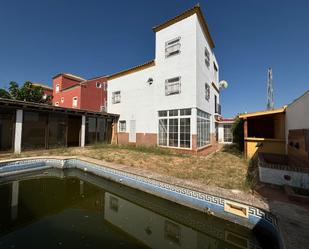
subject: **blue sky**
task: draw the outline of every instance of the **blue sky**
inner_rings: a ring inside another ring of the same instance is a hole
[[[6,87],[11,80],[21,83],[27,80],[51,84],[51,77],[60,72],[70,72],[86,78],[112,73],[144,62],[154,58],[154,34],[151,28],[195,5],[197,1],[167,0],[147,0],[113,1],[77,0],[73,1],[63,0],[30,0],[24,1],[2,0],[0,10],[0,87]],[[266,108],[266,95],[267,67],[273,67],[274,96],[275,106],[279,107],[290,102],[309,88],[309,1],[305,0],[207,0],[200,3],[216,45],[215,52],[220,68],[220,78],[229,81],[229,88],[222,92],[221,101],[224,117],[232,116],[240,112],[261,110]]]

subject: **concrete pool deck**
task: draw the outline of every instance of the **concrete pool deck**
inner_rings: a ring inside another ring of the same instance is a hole
[[[285,248],[289,249],[304,248],[309,248],[309,239],[307,235],[309,224],[309,214],[308,210],[296,205],[279,201],[266,200],[237,190],[230,190],[206,185],[169,176],[165,176],[142,169],[133,168],[129,166],[123,165],[85,157],[72,157],[42,156],[44,157],[19,158],[0,161],[1,163],[34,159],[57,159],[61,160],[70,159],[76,159],[117,170],[137,175],[162,182],[179,186],[217,196],[260,208],[272,212],[278,219],[278,224]]]

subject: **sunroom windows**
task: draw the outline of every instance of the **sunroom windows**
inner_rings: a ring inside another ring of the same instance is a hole
[[[191,109],[176,109],[174,110],[159,111],[158,116],[159,114],[159,125],[158,129],[159,133],[158,140],[158,145],[163,146],[181,148],[191,148]]]
[[[207,145],[210,144],[210,114],[200,110],[197,110],[197,147],[199,148]]]

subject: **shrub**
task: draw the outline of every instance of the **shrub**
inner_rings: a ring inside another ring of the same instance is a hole
[[[238,150],[243,151],[244,147],[244,130],[243,123],[244,123],[242,119],[237,118],[234,122],[232,128],[233,137],[233,141],[236,145],[238,149]]]

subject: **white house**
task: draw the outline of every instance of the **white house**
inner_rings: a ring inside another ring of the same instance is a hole
[[[203,15],[199,6],[195,6],[181,14],[153,28],[155,35],[155,59],[144,64],[108,76],[108,112],[120,115],[118,125],[118,140],[119,144],[132,143],[147,145],[152,145],[198,151],[208,150],[216,144],[217,117],[221,114],[219,83],[219,67],[213,51],[215,46],[210,34]]]
[[[302,129],[309,129],[309,91],[308,89],[305,93],[296,99],[286,107],[285,124],[286,133],[285,131],[286,140],[286,144],[288,142],[288,138],[289,130]]]

